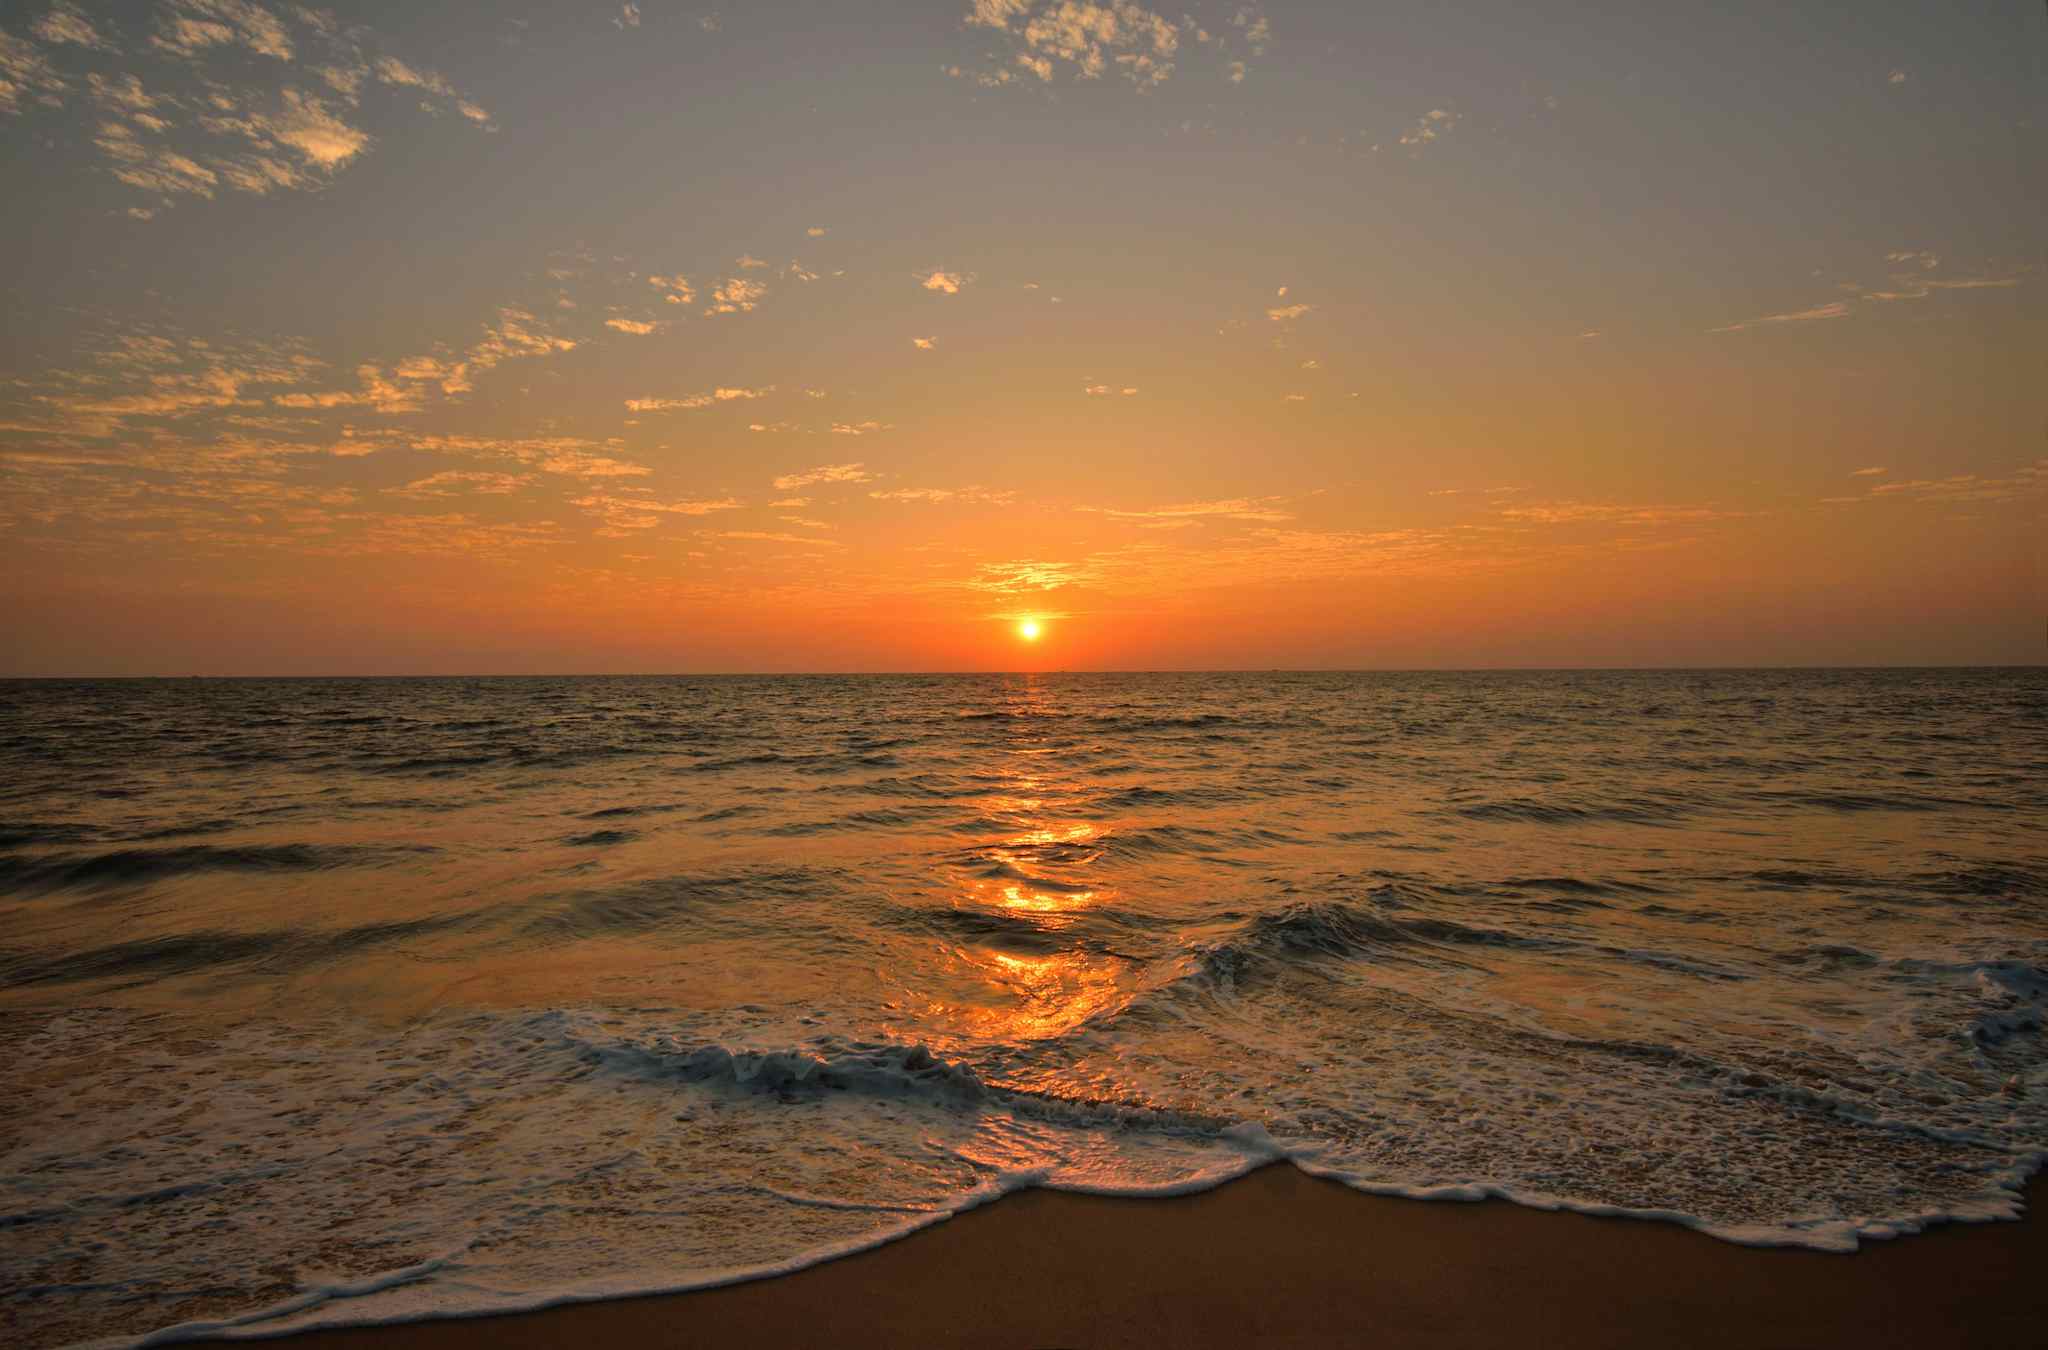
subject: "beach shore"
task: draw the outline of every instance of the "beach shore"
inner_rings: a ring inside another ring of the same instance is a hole
[[[2035,1343],[2048,1325],[2048,1232],[2039,1215],[2048,1186],[2036,1179],[2025,1222],[1945,1226],[1845,1255],[1738,1247],[1670,1224],[1535,1211],[1506,1203],[1436,1203],[1370,1196],[1278,1164],[1209,1193],[1154,1201],[1025,1191],[880,1248],[778,1278],[685,1294],[573,1305],[527,1314],[317,1332],[296,1339],[310,1350],[460,1350],[554,1346],[1113,1347],[1288,1345],[1477,1346],[1926,1347]]]

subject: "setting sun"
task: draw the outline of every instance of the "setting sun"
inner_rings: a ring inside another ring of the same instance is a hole
[[[2048,830],[2048,513],[2048,193],[2048,2],[1131,0],[0,0],[0,656],[0,1133],[0,1349],[325,1334],[300,1350],[488,1350],[488,1343],[1342,1345],[1402,1326],[1419,1350],[1478,1343],[2002,1344],[2047,1314],[2048,1097]]]

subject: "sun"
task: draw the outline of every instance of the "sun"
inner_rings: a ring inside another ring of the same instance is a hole
[[[1017,626],[1017,634],[1023,641],[1034,642],[1041,636],[1042,630],[1040,623],[1035,619],[1027,618],[1020,621]]]

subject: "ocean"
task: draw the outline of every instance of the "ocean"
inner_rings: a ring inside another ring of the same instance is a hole
[[[8,682],[0,686],[0,1325],[14,1344],[108,1343],[521,1308],[758,1277],[876,1244],[1025,1186],[1157,1195],[1211,1187],[1275,1159],[1375,1192],[1635,1215],[1743,1242],[1846,1250],[1938,1221],[2008,1219],[2048,1147],[2048,670],[1938,670]]]

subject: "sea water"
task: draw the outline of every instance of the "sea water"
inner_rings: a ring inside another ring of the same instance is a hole
[[[1147,1195],[1210,1187],[1276,1158],[1372,1191],[1640,1215],[1746,1242],[1844,1250],[1941,1220],[2008,1218],[2048,1146],[2048,671],[2013,670],[82,682],[0,684],[0,1324],[29,1346],[399,1319],[703,1285],[789,1269],[889,1239],[1025,1185]]]

